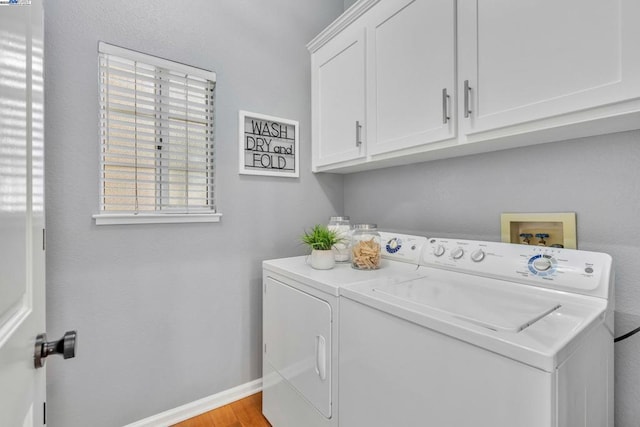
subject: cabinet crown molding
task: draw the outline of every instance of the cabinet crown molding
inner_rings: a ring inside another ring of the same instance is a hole
[[[373,6],[381,0],[360,0],[355,3],[334,21],[312,40],[306,46],[309,52],[313,53],[345,28],[357,19]]]

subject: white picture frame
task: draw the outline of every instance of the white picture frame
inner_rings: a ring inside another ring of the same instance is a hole
[[[295,178],[299,178],[299,121],[292,120],[263,114],[239,110],[238,122],[239,140],[239,173],[247,175],[258,175]]]

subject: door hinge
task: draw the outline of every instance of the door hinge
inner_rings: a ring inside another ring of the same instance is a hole
[[[43,425],[46,425],[47,421],[46,423],[46,402],[43,402]]]
[[[44,228],[42,230],[42,250],[45,251],[46,249],[46,232]]]

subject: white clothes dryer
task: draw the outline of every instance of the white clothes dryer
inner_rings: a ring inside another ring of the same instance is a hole
[[[383,244],[381,269],[371,271],[355,270],[348,264],[338,264],[332,270],[315,270],[308,264],[305,256],[263,261],[263,414],[274,427],[338,427],[338,352],[340,314],[338,301],[341,287],[360,282],[381,279],[407,280],[421,276],[417,269],[423,246],[427,244],[427,239],[422,237],[380,232]]]

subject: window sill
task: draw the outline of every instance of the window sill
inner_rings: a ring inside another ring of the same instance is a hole
[[[98,214],[92,215],[97,225],[112,225],[135,224],[148,224],[171,223],[193,223],[220,222],[222,215],[221,213],[202,213],[180,214],[159,214],[145,213],[143,214]]]

